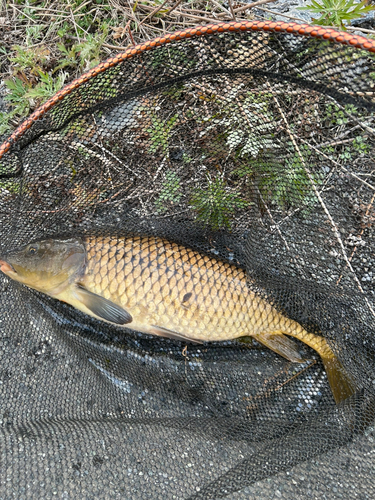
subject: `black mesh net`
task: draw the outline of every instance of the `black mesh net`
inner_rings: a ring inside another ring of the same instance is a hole
[[[128,288],[132,321],[117,325],[102,321],[1,274],[0,461],[1,498],[132,498],[201,499],[346,498],[373,499],[375,386],[374,295],[374,93],[375,58],[371,52],[336,42],[275,32],[237,30],[171,40],[108,62],[107,67],[70,86],[51,107],[44,107],[14,140],[0,161],[1,254],[5,263],[9,252],[31,242],[49,239],[78,240],[86,251],[85,270],[95,260],[91,272],[94,293],[118,304]],[[328,382],[327,365],[302,335],[285,344],[301,361],[291,362],[256,340],[251,325],[266,309],[267,303],[277,322],[264,333],[281,330],[292,336],[279,322],[287,321],[315,339],[322,339],[353,388],[334,401],[335,380]],[[175,339],[152,335],[131,328],[161,306],[159,330],[178,332]],[[230,288],[240,275],[243,289],[259,307],[239,321],[237,306],[241,299]],[[190,324],[181,311],[194,307],[202,311],[195,322]],[[180,304],[168,309],[173,297],[180,297]]]

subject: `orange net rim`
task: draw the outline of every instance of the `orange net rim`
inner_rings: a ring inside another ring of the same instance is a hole
[[[125,51],[104,61],[68,84],[34,111],[8,138],[0,147],[0,159],[8,152],[13,144],[39,119],[56,104],[73,91],[92,78],[114,66],[141,53],[169,43],[185,39],[219,33],[245,31],[259,31],[283,33],[287,33],[297,36],[313,37],[354,47],[375,53],[375,41],[367,38],[331,28],[291,22],[257,21],[231,21],[185,29],[163,35],[129,48]]]

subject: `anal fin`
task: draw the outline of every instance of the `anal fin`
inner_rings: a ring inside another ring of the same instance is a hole
[[[196,339],[192,339],[177,332],[170,330],[166,328],[153,325],[152,325],[148,332],[154,335],[155,335],[172,339],[182,341],[186,341],[194,343],[200,344],[204,343],[201,341]]]
[[[256,340],[273,351],[290,361],[296,363],[303,363],[305,360],[299,352],[298,347],[296,343],[281,332],[275,332],[265,333],[263,332],[253,336]]]

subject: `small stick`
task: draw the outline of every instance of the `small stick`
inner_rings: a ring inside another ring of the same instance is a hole
[[[355,141],[356,137],[352,138],[339,140],[336,140],[332,142],[329,142],[324,144],[320,144],[319,147],[329,147],[334,146],[351,143]]]
[[[71,18],[74,26],[75,30],[78,40],[79,43],[81,43],[81,42],[78,31],[76,25],[74,18],[73,11],[70,9]]]
[[[279,385],[274,389],[275,391],[281,389],[282,387],[290,382],[296,378],[300,375],[305,371],[315,365],[317,362],[314,358],[311,363],[300,371],[296,373],[287,380]]]
[[[141,26],[149,17],[151,21],[151,18],[158,12],[167,4],[169,0],[164,0],[162,4],[160,5],[149,14],[140,22],[138,26]]]
[[[84,3],[79,5],[73,12],[74,14],[78,12],[80,10],[87,5],[91,3],[91,0],[89,0],[85,2]]]
[[[12,6],[12,7],[20,13],[26,17],[31,21],[34,23],[35,23],[35,20],[30,17],[25,13],[21,10],[17,8],[13,3]]]
[[[357,27],[349,27],[351,26],[345,28],[349,31],[359,31],[372,34],[375,34],[375,31],[363,28]]]
[[[71,149],[76,152],[78,150],[77,149],[81,148],[88,152],[91,155],[103,162],[108,168],[112,166],[116,169],[111,161],[105,157],[91,150],[83,144],[77,141],[72,141],[70,145],[68,145],[68,148]]]
[[[218,17],[227,14],[229,17],[231,14],[229,10],[227,9],[221,4],[215,0],[211,0],[211,2],[223,11],[225,12],[223,13],[218,14]],[[196,10],[196,12],[200,12],[198,11]]]
[[[169,15],[173,10],[174,10],[181,4],[182,0],[178,0],[175,4],[175,5],[170,8],[164,15],[165,16]]]
[[[328,96],[333,103],[342,110],[345,115],[350,119],[355,122],[374,136],[375,134],[375,129],[374,129],[370,127],[365,123],[361,121],[359,121],[359,119],[352,115],[346,110],[344,106],[343,106],[332,97]]]
[[[170,217],[174,217],[178,215],[180,215],[187,212],[190,212],[190,209],[186,209],[184,210],[161,216],[158,216],[157,219],[162,219]]]
[[[131,20],[129,20],[127,24],[128,28],[129,36],[133,45],[136,45],[133,37],[132,34],[130,26]]]
[[[222,22],[217,19],[209,18],[202,16],[196,16],[185,12],[177,11],[173,11],[173,13],[177,18],[177,16],[188,17],[193,19],[206,21],[210,23],[215,23]]]
[[[236,18],[233,8],[232,4],[232,0],[228,0],[229,5],[231,14],[234,21],[236,20]],[[265,1],[272,1],[270,0],[262,0]],[[275,0],[271,0],[273,1]]]
[[[262,390],[258,394],[251,398],[247,398],[244,400],[250,400],[252,404],[246,407],[247,410],[254,410],[257,406],[257,401],[263,399],[261,398],[272,396],[270,395],[274,393],[298,377],[304,372],[315,365],[317,362],[314,358],[307,366],[293,375],[284,382],[273,388],[266,387]],[[271,382],[277,378],[280,374],[276,374],[276,376],[271,379],[266,380],[265,383]],[[281,373],[285,373],[285,369]]]
[[[106,151],[103,145],[102,139],[98,125],[94,114],[92,114],[92,117],[94,122],[96,126],[98,138],[99,138],[100,146],[103,152],[103,153],[105,157],[105,151]],[[112,174],[109,167],[107,165],[107,171],[109,180],[110,182],[112,190],[114,186],[112,180],[113,175]]]
[[[335,138],[336,142],[337,141],[344,138],[345,137],[356,130],[356,129],[360,128],[360,124],[358,124],[356,125],[350,129],[344,132]],[[334,143],[328,142],[320,144],[319,145],[320,148],[330,146]]]
[[[107,48],[115,50],[124,50],[124,51],[128,49],[133,44],[130,44],[126,47],[122,46],[118,46],[105,43],[102,44],[102,45]]]
[[[234,14],[237,14],[245,11],[252,8],[256,7],[262,10],[264,10],[257,6],[269,3],[273,3],[277,0],[258,0],[258,1],[251,3],[248,4],[244,6],[234,9],[233,10]],[[220,18],[223,14],[219,14]]]
[[[282,234],[278,225],[273,218],[273,217],[259,189],[260,188],[256,188],[262,202],[273,225],[276,229],[280,237],[284,243],[288,251],[290,252],[290,248],[286,240]]]
[[[32,10],[39,10],[53,12],[68,14],[66,11],[49,8],[43,7],[32,6]]]

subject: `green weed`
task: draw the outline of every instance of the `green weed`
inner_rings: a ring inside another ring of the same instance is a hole
[[[327,105],[325,113],[324,114],[324,118],[328,121],[328,126],[343,125],[348,123],[350,119],[350,115],[353,115],[357,113],[357,108],[353,105],[349,104],[345,105],[343,109],[332,103]]]
[[[165,179],[162,185],[162,188],[158,197],[155,203],[157,209],[159,213],[164,213],[168,208],[168,204],[172,204],[177,203],[180,201],[182,195],[181,192],[180,178],[178,176],[175,172],[168,170],[165,175]]]
[[[315,0],[311,0],[311,4],[304,7],[299,7],[298,10],[307,10],[313,13],[321,15],[318,19],[314,19],[312,23],[325,26],[337,26],[345,30],[345,26],[344,21],[350,21],[361,17],[371,11],[375,9],[375,6],[367,4],[366,0],[356,4],[355,0],[321,0],[320,3]]]
[[[237,169],[233,173],[241,177],[248,176],[251,185],[250,189],[258,189],[265,201],[274,203],[284,210],[291,207],[296,208],[311,209],[315,204],[317,200],[312,188],[310,180],[306,171],[304,163],[308,163],[308,159],[311,154],[311,150],[306,146],[301,146],[300,150],[303,157],[303,162],[297,153],[283,160],[276,157],[260,157]],[[311,174],[316,185],[322,184],[322,178],[318,175]]]
[[[45,101],[52,96],[62,88],[65,82],[68,73],[60,73],[58,77],[54,79],[52,76],[47,73],[43,73],[42,71],[38,71],[40,81],[35,87],[31,88],[26,92],[25,96],[27,99],[31,99],[36,100],[39,104]]]
[[[238,193],[230,190],[222,177],[217,177],[213,180],[208,176],[208,185],[206,189],[200,188],[195,189],[190,200],[190,204],[197,214],[197,220],[209,226],[215,230],[223,228],[231,230],[231,219],[237,210],[246,208],[249,204],[246,200],[242,199]]]
[[[26,116],[28,113],[30,108],[30,104],[27,98],[25,97],[29,88],[18,78],[5,80],[5,84],[10,92],[3,98],[11,107],[10,111],[0,112],[0,135],[1,135],[9,131],[10,127],[10,122],[16,117],[21,116]]]
[[[68,73],[62,70],[66,68],[78,68],[79,72],[86,71],[100,62],[100,51],[108,32],[108,24],[104,23],[99,34],[93,35],[88,34],[85,41],[68,47],[61,43],[57,44],[61,56],[55,65],[53,71],[49,72],[45,70],[51,58],[49,50],[45,46],[30,48],[26,46],[13,46],[14,53],[9,59],[12,64],[15,77],[4,81],[9,92],[4,99],[10,104],[10,110],[6,112],[0,112],[0,135],[9,131],[13,120],[18,121],[27,115],[34,108],[44,102],[62,88],[68,78]],[[28,29],[26,40],[26,45],[41,35],[42,27],[38,26],[33,26]]]
[[[151,144],[149,150],[150,153],[156,153],[160,149],[162,149],[164,155],[169,156],[169,140],[170,134],[178,119],[178,115],[173,115],[169,120],[164,121],[155,115],[151,115],[151,120],[152,126],[146,130],[150,135]]]
[[[10,121],[14,118],[18,118],[26,116],[33,107],[42,103],[52,96],[63,87],[67,73],[61,73],[55,80],[47,73],[38,70],[39,82],[36,86],[32,87],[31,85],[24,82],[19,78],[10,79],[5,81],[6,86],[10,92],[3,99],[11,105],[10,111],[0,113],[0,135],[6,132],[10,129]]]
[[[20,190],[20,186],[18,182],[17,181],[9,180],[5,180],[0,182],[0,197],[3,197],[7,195],[11,195],[18,194]]]
[[[348,162],[353,160],[360,155],[368,154],[371,150],[370,145],[366,141],[368,139],[360,136],[354,139],[351,145],[345,145],[338,154],[336,151],[336,155],[338,159]]]
[[[38,47],[30,48],[17,45],[11,48],[16,52],[9,59],[14,66],[14,71],[23,71],[21,72],[29,71],[35,75],[39,71],[41,71],[48,61],[50,57],[50,52],[47,48],[42,46]]]
[[[86,35],[86,41],[82,42],[75,46],[77,51],[79,55],[80,64],[80,68],[86,71],[90,69],[96,65],[100,62],[100,51],[108,33],[108,24],[104,23],[101,27],[102,33],[95,36],[90,34]]]
[[[242,157],[246,156],[255,157],[262,151],[267,150],[273,150],[280,146],[274,141],[272,131],[275,129],[273,113],[270,109],[270,100],[273,94],[264,94],[260,95],[249,93],[245,99],[241,101],[237,98],[239,89],[238,87],[232,90],[228,96],[228,105],[223,107],[219,112],[212,116],[204,118],[203,121],[208,121],[212,123],[205,128],[205,133],[211,130],[222,129],[223,133],[218,135],[218,139],[221,144],[225,138],[229,153],[236,152],[237,156]]]
[[[359,136],[355,138],[353,142],[353,146],[356,151],[361,154],[367,154],[370,152],[371,148],[367,141],[367,137],[366,137]]]
[[[68,47],[62,43],[58,43],[57,46],[63,56],[55,67],[54,72],[67,67],[79,67],[80,71],[86,71],[98,64],[100,61],[100,52],[103,44],[107,36],[109,28],[107,22],[100,27],[102,32],[94,36],[90,34],[86,35],[86,40],[80,43],[74,44],[70,47]]]

